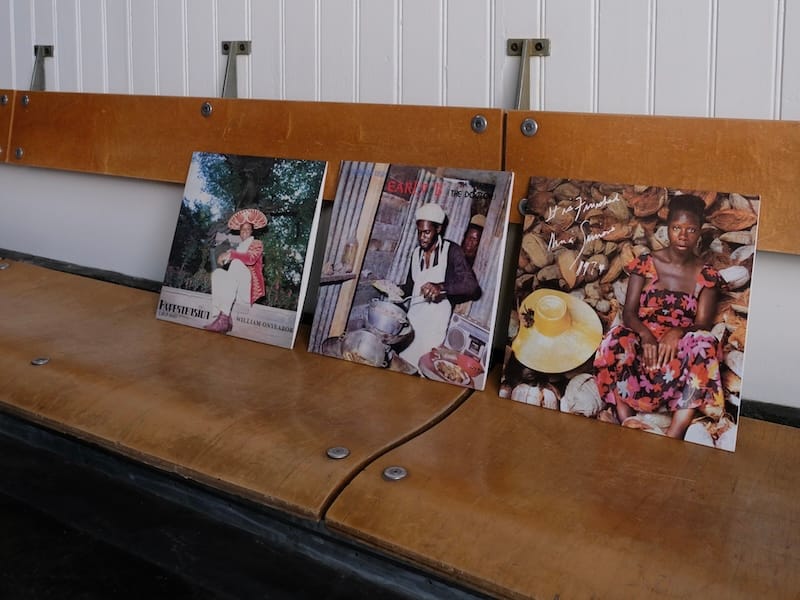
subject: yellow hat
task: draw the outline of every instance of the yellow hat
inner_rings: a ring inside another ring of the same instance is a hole
[[[512,341],[512,349],[518,361],[533,370],[545,373],[562,373],[580,366],[594,354],[602,339],[602,323],[591,306],[574,296],[563,292],[547,289],[541,289],[535,291],[524,299],[519,309],[520,327],[518,334]]]

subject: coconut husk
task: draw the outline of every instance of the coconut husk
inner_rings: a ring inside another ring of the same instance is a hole
[[[709,216],[709,221],[716,227],[725,232],[740,231],[752,227],[757,221],[757,215],[749,210],[732,209],[723,209],[716,212]]]

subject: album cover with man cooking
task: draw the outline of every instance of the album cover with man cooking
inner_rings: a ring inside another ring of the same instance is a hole
[[[501,384],[501,397],[730,451],[736,449],[748,316],[760,199],[756,196],[735,193],[536,177],[529,184]]]
[[[294,344],[307,288],[318,224],[327,162],[321,161],[195,152],[192,157],[157,310],[157,318],[203,329],[219,335],[229,335],[289,348]]]
[[[513,174],[509,172],[357,162],[343,162],[341,168],[321,274],[318,299],[311,332],[310,351],[371,366],[476,389],[484,389],[492,342],[506,236]]]

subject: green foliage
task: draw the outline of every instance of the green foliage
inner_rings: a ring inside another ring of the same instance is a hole
[[[203,153],[196,153],[194,157],[200,182],[198,198],[183,198],[165,279],[166,285],[210,294],[210,249],[216,234],[228,232],[227,220],[237,209],[254,207],[266,214],[269,222],[267,228],[254,232],[264,245],[264,276],[267,295],[258,302],[291,310],[297,310],[302,273],[309,237],[324,170],[324,162],[248,157]]]

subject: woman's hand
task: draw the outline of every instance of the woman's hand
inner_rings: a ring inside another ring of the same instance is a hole
[[[649,370],[654,370],[658,368],[658,352],[659,344],[655,337],[650,331],[646,329],[640,334],[644,365]]]
[[[677,354],[679,342],[686,332],[683,328],[672,328],[666,332],[658,343],[657,360],[657,368],[661,368],[674,359]]]

